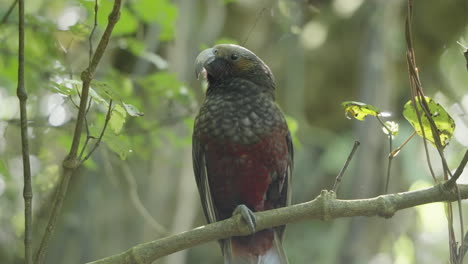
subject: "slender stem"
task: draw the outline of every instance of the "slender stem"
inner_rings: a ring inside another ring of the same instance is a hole
[[[7,21],[14,8],[18,2],[18,0],[15,0],[10,6],[8,10],[2,18],[0,22],[0,25],[5,24]]]
[[[468,149],[465,153],[463,158],[452,177],[447,181],[446,185],[450,187],[455,184],[458,178],[459,178],[463,171],[468,161]]]
[[[360,142],[359,141],[355,141],[352,149],[343,167],[340,171],[336,178],[332,191],[336,193],[340,182],[341,182],[343,176],[349,164],[353,157],[353,156],[360,144]]]
[[[97,48],[87,69],[81,73],[82,85],[80,102],[76,124],[71,147],[68,155],[63,162],[63,174],[59,188],[58,188],[53,202],[51,214],[44,234],[42,238],[41,243],[36,256],[36,260],[35,264],[42,264],[51,238],[66,195],[71,177],[81,163],[80,162],[77,157],[80,143],[81,135],[87,110],[90,84],[96,69],[102,57],[110,39],[111,34],[115,25],[119,19],[122,0],[115,0],[114,3],[113,8],[108,18],[108,24],[100,40]]]
[[[455,185],[458,197],[457,204],[458,202],[458,206],[460,221],[460,235],[461,243],[460,248],[463,249],[465,241],[464,240],[464,228],[463,213],[461,201],[461,196],[460,191],[457,185]],[[458,259],[458,263],[463,264],[464,254],[459,254],[460,250],[457,250]]]
[[[389,141],[389,152],[388,159],[387,172],[385,188],[385,193],[388,193],[388,189],[390,178],[392,161],[394,157],[392,154],[393,144],[393,137],[391,129],[382,121],[378,115],[376,117],[377,119],[388,133]]]
[[[17,95],[19,100],[20,108],[21,137],[24,181],[23,195],[25,206],[24,215],[25,213],[25,231],[24,236],[25,258],[25,263],[32,264],[32,199],[33,195],[31,179],[31,173],[29,153],[28,132],[27,109],[27,103],[28,95],[25,87],[24,72],[24,46],[25,41],[24,26],[24,0],[19,0],[19,41],[18,64],[18,80]]]
[[[418,106],[418,102],[430,125],[432,135],[444,169],[444,180],[447,180],[451,174],[444,156],[443,149],[440,140],[439,133],[433,119],[432,118],[426,101],[424,95],[416,64],[415,56],[412,41],[412,37],[411,26],[412,22],[413,0],[407,0],[408,5],[405,31],[407,47],[407,61],[410,80],[412,98],[411,99],[417,115],[418,120],[424,140],[423,139],[427,162],[433,178],[436,183],[437,181],[431,163],[427,146],[425,131],[424,131],[422,123],[422,115],[419,110]],[[446,204],[448,213],[447,217],[448,223],[450,262],[453,263],[458,263],[458,253],[457,244],[453,227],[453,210],[451,202]],[[460,213],[460,224],[462,225],[463,220]]]
[[[81,164],[88,160],[89,158],[97,148],[100,144],[104,135],[105,132],[108,124],[111,118],[112,110],[112,106],[113,100],[110,100],[106,117],[103,128],[96,142],[88,154],[84,157],[80,163]]]
[[[89,40],[89,63],[91,63],[93,51],[93,45],[92,40],[95,30],[96,29],[98,24],[97,22],[98,10],[99,6],[98,4],[98,0],[95,0],[94,7],[94,22],[93,27],[88,40]]]
[[[396,156],[399,151],[401,151],[402,148],[416,135],[416,131],[413,131],[413,133],[398,147],[391,151],[393,152],[389,153],[393,156]]]
[[[417,105],[415,98],[419,95],[423,93],[422,89],[418,89],[421,85],[419,78],[418,71],[416,65],[416,61],[413,48],[412,37],[412,31],[411,27],[412,21],[412,12],[413,4],[412,0],[408,0],[408,8],[407,15],[405,23],[405,33],[407,48],[407,63],[409,75],[411,91],[411,100],[415,110],[419,125],[422,128],[421,114]],[[425,150],[426,158],[429,169],[434,182],[438,182],[437,181],[431,162],[427,145],[425,131],[421,128],[422,135],[424,139],[423,143]]]

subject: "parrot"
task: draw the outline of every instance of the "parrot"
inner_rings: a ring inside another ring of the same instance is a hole
[[[285,226],[256,231],[254,212],[269,210],[290,205],[293,162],[293,149],[292,138],[285,117],[275,101],[275,82],[273,74],[269,67],[255,54],[242,46],[231,44],[219,44],[200,52],[195,61],[195,72],[198,79],[202,74],[208,82],[205,98],[195,119],[192,140],[192,153],[194,174],[206,220],[210,223],[226,219],[239,214],[248,225],[253,234],[246,236],[236,236],[219,241],[225,264],[287,264],[288,260],[282,245]]]

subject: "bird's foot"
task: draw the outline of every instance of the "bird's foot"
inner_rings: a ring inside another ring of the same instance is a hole
[[[233,216],[236,215],[240,214],[245,222],[246,222],[251,232],[254,233],[256,229],[256,218],[254,214],[246,205],[242,204],[241,204],[237,206],[233,213]]]

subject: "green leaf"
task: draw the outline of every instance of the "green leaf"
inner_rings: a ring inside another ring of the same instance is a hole
[[[452,137],[455,129],[455,122],[442,106],[429,97],[425,97],[425,100],[428,106],[431,117],[435,124],[439,133],[440,142],[443,147],[447,145]],[[421,126],[420,126],[415,108],[411,100],[405,104],[403,114],[406,119],[413,127],[419,136],[423,137]],[[415,98],[418,110],[421,115],[421,121],[424,132],[426,139],[430,141],[435,146],[435,139],[428,119],[424,113],[422,108],[419,102],[419,98]]]
[[[90,88],[89,93],[90,96],[97,104],[108,105],[108,102],[103,98],[92,88]]]
[[[399,124],[393,121],[387,121],[383,124],[385,124],[385,127],[382,127],[383,132],[388,135],[389,134],[389,130],[388,132],[389,129],[392,137],[397,136],[399,131]]]
[[[77,94],[77,90],[80,90],[82,86],[82,82],[78,80],[68,79],[60,79],[56,81],[51,81],[51,85],[50,88],[55,92],[68,96],[72,95]]]
[[[123,101],[122,104],[124,107],[127,113],[131,116],[136,117],[143,116],[144,114],[144,113],[139,111],[134,105],[124,103]]]
[[[92,80],[91,85],[99,95],[106,99],[111,99],[115,101],[119,101],[122,97],[120,94],[120,92],[111,85],[108,84],[110,83],[94,80]]]
[[[126,116],[127,114],[125,110],[122,106],[118,105],[116,105],[112,111],[111,116],[111,118],[109,122],[109,125],[111,129],[115,134],[119,134],[121,131],[125,122]]]
[[[116,36],[129,34],[135,32],[138,27],[138,22],[134,15],[129,11],[127,7],[123,6],[121,9],[119,21],[115,26],[112,33],[112,37]],[[98,18],[98,26],[103,29],[107,26],[108,22],[108,16],[113,8],[114,1],[105,0],[99,2]],[[94,1],[90,2],[82,1],[82,4],[88,7],[89,13],[89,17],[94,18]]]
[[[76,90],[71,87],[68,86],[62,83],[63,84],[55,83],[57,82],[52,82],[50,87],[54,90],[54,92],[60,93],[60,94],[68,96],[73,94],[76,93]]]
[[[128,137],[122,135],[118,135],[111,133],[105,133],[103,140],[110,149],[117,154],[118,154],[121,159],[124,160],[126,159],[128,154],[132,153],[133,151],[131,148]]]
[[[365,117],[369,115],[376,116],[380,115],[380,110],[374,106],[354,101],[346,101],[341,104],[344,108],[347,118],[351,119],[351,117],[353,117],[358,120],[364,120]]]
[[[168,0],[140,0],[133,5],[132,8],[143,21],[150,23],[154,22],[160,25],[160,33],[159,38],[164,41],[166,40],[170,40],[174,37],[175,22],[178,14],[178,10],[175,4]]]

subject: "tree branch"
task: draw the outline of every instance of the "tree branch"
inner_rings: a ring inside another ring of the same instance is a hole
[[[313,219],[329,220],[337,218],[360,216],[378,216],[390,218],[399,210],[430,203],[446,201],[455,201],[459,198],[455,188],[449,189],[442,183],[429,188],[413,191],[384,195],[368,199],[350,200],[342,200],[336,199],[333,193],[325,190],[316,198],[311,201],[278,209],[255,213],[257,220],[257,231],[294,222]],[[231,237],[251,234],[248,227],[238,214],[226,220],[196,228],[192,230],[154,241],[137,245],[124,252],[92,262],[87,264],[149,264],[157,259],[175,252],[207,242]],[[463,200],[468,198],[468,185],[458,185],[460,196]]]
[[[18,79],[17,96],[19,100],[20,108],[21,139],[22,147],[23,172],[24,180],[23,197],[25,206],[24,210],[25,218],[25,231],[24,235],[25,263],[28,264],[32,264],[32,199],[33,195],[31,179],[31,173],[29,153],[28,132],[27,107],[27,101],[28,97],[24,82],[24,44],[25,40],[24,27],[24,0],[19,0],[19,7],[18,11],[19,15],[18,36],[19,40],[18,63]],[[7,16],[14,6],[15,2],[10,9],[4,18],[6,22]]]
[[[89,89],[92,78],[108,44],[112,31],[120,16],[121,0],[115,0],[113,8],[108,18],[108,24],[101,38],[97,48],[87,69],[83,71],[81,75],[82,83],[82,88],[78,113],[72,144],[68,155],[63,162],[63,175],[55,196],[50,217],[37,254],[35,264],[42,264],[50,240],[56,225],[56,222],[59,215],[67,192],[70,179],[73,174],[79,166],[80,162],[77,156],[82,132],[87,110]]]

